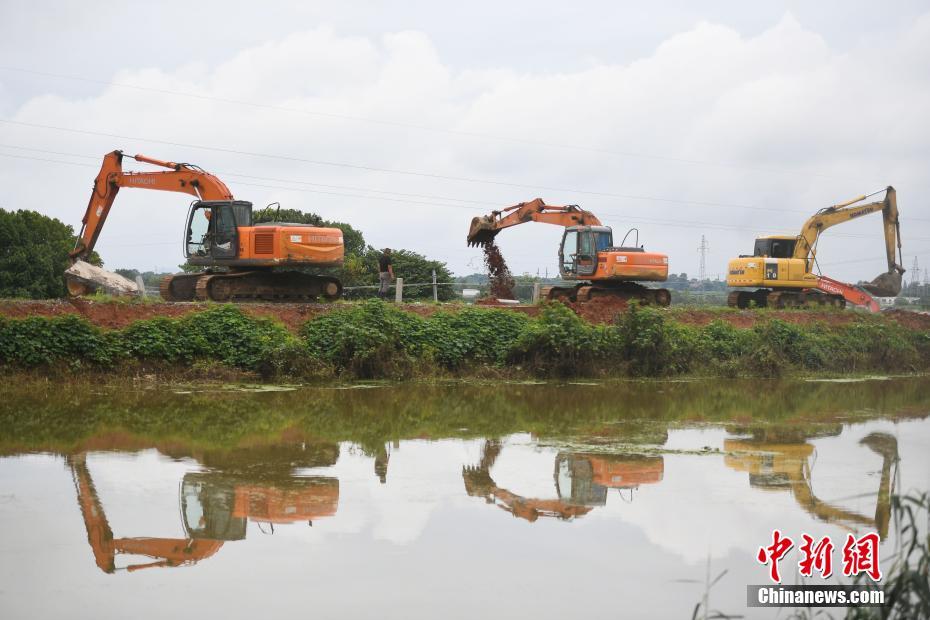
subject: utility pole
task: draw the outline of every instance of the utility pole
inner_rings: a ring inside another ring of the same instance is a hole
[[[700,253],[699,281],[703,282],[706,278],[706,254],[709,249],[709,246],[706,239],[704,235],[702,235],[701,240],[701,244],[698,249]]]
[[[920,270],[918,262],[918,258],[919,257],[915,256],[913,262],[911,281],[912,284],[920,285]]]

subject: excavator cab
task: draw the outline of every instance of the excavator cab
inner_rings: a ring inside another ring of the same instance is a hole
[[[190,259],[226,259],[237,258],[239,245],[238,228],[252,226],[252,203],[244,201],[195,201],[190,207],[187,221],[185,241],[185,256]]]
[[[565,229],[559,253],[560,270],[563,277],[570,278],[581,276],[590,276],[594,274],[598,265],[598,253],[613,246],[612,228],[603,226],[572,226]]]

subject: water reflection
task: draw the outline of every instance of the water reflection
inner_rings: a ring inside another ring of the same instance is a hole
[[[293,476],[294,467],[325,467],[335,465],[340,450],[336,444],[286,444],[207,453],[201,456],[203,463],[226,468],[185,474],[180,485],[180,516],[185,538],[115,537],[91,475],[84,452],[68,455],[66,460],[72,474],[88,540],[98,567],[105,573],[113,573],[122,568],[130,572],[148,568],[192,565],[216,554],[225,542],[246,539],[247,521],[255,522],[273,534],[275,525],[304,522],[311,526],[315,520],[336,515],[339,499],[339,480],[332,476]],[[116,556],[122,554],[150,557],[155,561],[116,567]]]
[[[882,467],[876,496],[876,508],[873,516],[865,515],[822,500],[815,495],[812,486],[812,474],[816,451],[814,445],[806,441],[790,441],[789,438],[797,433],[796,429],[785,430],[783,442],[778,440],[778,431],[774,429],[762,430],[757,437],[724,440],[724,464],[734,470],[748,473],[750,485],[754,488],[790,492],[799,506],[816,519],[829,523],[840,524],[851,529],[867,527],[876,530],[882,538],[887,538],[890,514],[890,492],[898,461],[898,440],[891,435],[883,432],[874,432],[861,439],[859,444],[882,457]]]
[[[494,599],[496,616],[604,617],[606,591],[624,604],[615,615],[646,618],[691,617],[709,564],[728,575],[714,586],[715,607],[751,618],[774,615],[745,609],[745,585],[764,579],[754,555],[776,527],[791,535],[842,536],[847,530],[878,530],[888,551],[899,542],[890,513],[891,493],[930,489],[930,391],[919,377],[864,385],[817,385],[815,399],[799,397],[798,385],[643,384],[498,386],[388,386],[365,390],[302,389],[287,393],[182,394],[102,388],[29,396],[14,386],[0,389],[0,614],[10,618],[79,616],[118,617],[130,608],[143,618],[286,615],[312,599],[314,611],[326,617],[487,617],[487,600]],[[189,571],[140,569],[193,566]]]
[[[661,456],[607,455],[561,452],[556,455],[553,476],[556,498],[530,498],[522,496],[496,484],[491,475],[491,471],[502,449],[502,442],[498,440],[487,440],[484,444],[480,461],[477,465],[463,467],[462,474],[467,494],[473,497],[482,497],[490,504],[495,505],[514,516],[533,523],[541,517],[552,517],[563,520],[568,520],[586,515],[593,507],[606,506],[608,489],[624,490],[633,491],[643,484],[653,484],[661,482],[664,470],[664,461]]]

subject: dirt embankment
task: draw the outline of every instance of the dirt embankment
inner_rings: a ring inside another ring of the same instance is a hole
[[[161,317],[176,318],[204,310],[211,306],[201,303],[171,302],[140,303],[112,301],[101,302],[81,299],[63,300],[0,300],[0,317],[23,318],[33,316],[43,316],[50,317],[72,315],[80,315],[96,326],[109,329],[121,329],[136,321]],[[250,303],[238,305],[244,312],[255,317],[267,317],[281,321],[289,330],[296,333],[306,321],[345,306],[338,304],[272,304]],[[440,311],[455,312],[466,306],[457,305],[410,304],[400,304],[401,309],[425,317]],[[491,305],[535,316],[539,310],[539,306],[519,306],[492,304]]]
[[[209,305],[197,303],[162,303],[100,302],[80,299],[39,301],[19,300],[0,300],[0,316],[19,318],[34,316],[53,316],[80,315],[99,327],[110,328],[123,328],[138,320],[166,317],[174,318],[205,310]],[[737,327],[748,328],[758,323],[776,318],[790,323],[803,324],[821,322],[831,325],[847,324],[860,317],[860,313],[812,310],[771,311],[677,308],[673,306],[668,311],[670,318],[684,324],[696,326],[706,325],[715,320],[722,320]],[[243,311],[255,317],[268,317],[276,319],[295,332],[308,320],[342,307],[338,304],[241,304]],[[581,317],[593,324],[612,324],[617,314],[626,310],[626,301],[609,298],[596,298],[587,302],[567,303],[569,307]],[[899,310],[889,310],[880,314],[883,318],[897,322],[910,329],[930,332],[930,315]],[[438,311],[455,312],[464,307],[458,304],[440,305],[411,303],[400,305],[402,309],[423,316],[429,316]],[[479,302],[482,307],[495,307],[535,316],[539,314],[540,306],[499,304],[489,301]]]

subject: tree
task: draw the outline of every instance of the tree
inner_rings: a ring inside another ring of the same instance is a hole
[[[0,209],[0,297],[21,297],[37,299],[63,297],[67,293],[63,273],[70,265],[69,252],[75,245],[75,236],[73,228],[56,219],[29,210],[7,211]],[[98,255],[93,252],[87,261],[98,265],[102,264]]]

